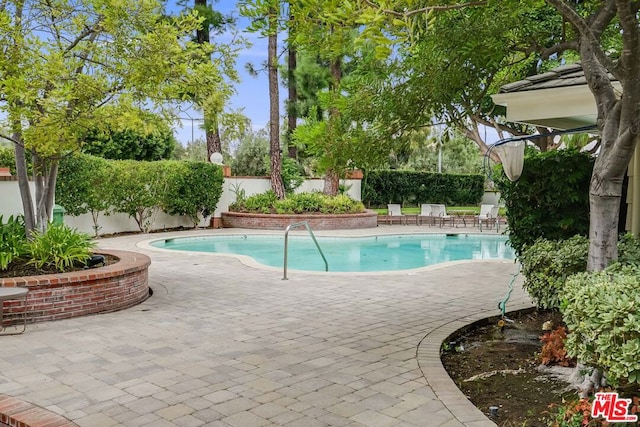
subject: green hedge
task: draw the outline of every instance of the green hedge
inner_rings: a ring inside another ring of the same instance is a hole
[[[222,193],[223,176],[221,167],[210,163],[166,160],[154,162],[144,162],[129,160],[107,160],[84,154],[78,154],[62,159],[56,189],[56,200],[71,216],[89,212],[93,215],[96,236],[99,229],[99,215],[117,212],[125,213],[135,220],[141,231],[147,232],[152,228],[156,215],[161,209],[171,214],[189,216],[195,227],[203,217],[214,211]]]
[[[389,203],[396,203],[418,205],[425,203],[441,203],[451,205],[475,205],[479,204],[484,193],[484,177],[480,175],[463,175],[430,173],[407,171],[384,170],[367,172],[362,182],[362,194],[363,202],[370,207],[383,206]]]
[[[264,193],[257,194],[247,198],[239,197],[238,200],[229,206],[229,210],[235,212],[259,213],[268,214],[276,213],[279,214],[303,214],[310,213],[339,214],[360,213],[364,212],[364,206],[360,201],[355,201],[348,196],[343,194],[334,196],[330,196],[317,192],[307,192],[287,195],[285,199],[279,200],[273,191],[270,190]]]
[[[512,182],[506,178],[501,166],[497,167],[494,181],[505,203],[510,242],[517,254],[521,253],[526,245],[533,244],[539,237],[554,240],[566,239],[576,235],[588,236],[589,226],[589,188],[594,160],[590,155],[573,150],[556,150],[542,153],[530,152],[525,158],[522,174],[518,181]]]

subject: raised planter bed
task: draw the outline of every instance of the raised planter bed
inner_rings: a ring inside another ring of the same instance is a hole
[[[231,212],[225,212],[221,214],[222,226],[230,228],[265,229],[276,230],[284,230],[290,224],[303,221],[307,221],[313,230],[363,229],[377,227],[377,213],[373,211],[367,211],[363,213],[351,214],[302,214],[298,215],[290,214],[262,214]]]
[[[29,323],[63,319],[93,314],[117,311],[136,305],[145,300],[149,295],[148,277],[149,257],[135,252],[99,249],[99,253],[118,258],[118,262],[110,265],[73,272],[36,276],[5,278],[0,280],[0,287],[27,287],[29,292],[25,306],[21,300],[4,301],[5,321],[19,322],[26,309],[26,318]]]

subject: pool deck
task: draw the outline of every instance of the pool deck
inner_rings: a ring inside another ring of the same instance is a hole
[[[477,320],[500,314],[497,306],[517,268],[513,261],[478,261],[441,264],[417,271],[374,273],[314,273],[289,270],[289,280],[282,280],[282,271],[244,264],[247,260],[213,254],[156,250],[148,246],[148,240],[175,236],[236,233],[253,234],[255,230],[222,229],[125,236],[99,240],[99,247],[142,252],[152,257],[149,279],[154,296],[134,308],[114,313],[29,325],[24,335],[0,336],[0,395],[8,395],[61,414],[81,426],[238,426],[301,426],[496,426],[466,399],[445,372],[438,356],[442,341],[454,331]],[[363,235],[413,233],[477,233],[478,229],[395,225],[366,230],[316,232],[317,235]],[[510,311],[532,306],[522,289],[520,276],[506,308]]]

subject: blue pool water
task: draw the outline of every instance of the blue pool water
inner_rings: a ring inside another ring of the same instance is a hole
[[[450,261],[465,260],[514,259],[515,255],[504,236],[490,235],[464,235],[423,234],[362,237],[317,237],[318,242],[327,259],[329,272],[369,272],[413,269]],[[264,265],[283,268],[284,237],[273,235],[228,235],[164,239],[152,243],[153,247],[178,250],[237,254],[249,256]],[[325,265],[310,236],[289,236],[288,247],[288,269],[313,271],[325,271]]]

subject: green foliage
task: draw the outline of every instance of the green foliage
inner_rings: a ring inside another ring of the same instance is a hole
[[[15,217],[11,216],[8,218],[6,223],[3,223],[3,217],[0,215],[0,270],[5,270],[12,261],[24,257],[27,253],[27,242],[24,225],[24,219],[20,216]]]
[[[364,207],[361,202],[355,201],[346,195],[329,196],[318,192],[313,192],[293,194],[288,195],[285,199],[279,200],[273,191],[270,190],[266,192],[254,195],[245,199],[239,200],[228,208],[232,211],[241,212],[291,214],[304,214],[313,213],[334,214],[357,213],[364,212]]]
[[[522,272],[525,277],[524,288],[532,298],[537,307],[545,309],[556,309],[560,307],[562,293],[568,278],[574,274],[581,273],[586,270],[589,241],[583,236],[577,235],[565,240],[554,241],[547,239],[538,239],[534,244],[526,246],[518,258],[522,266]],[[640,240],[631,234],[620,235],[618,246],[619,261],[609,266],[609,271],[616,269],[625,269],[635,266],[640,266]]]
[[[112,205],[115,212],[125,213],[135,220],[140,230],[144,232],[149,232],[153,225],[157,214],[164,204],[170,183],[176,180],[179,168],[179,162],[173,161],[149,162],[140,162],[128,160],[113,161],[114,173],[118,178],[112,183]]]
[[[542,153],[530,152],[525,158],[523,172],[518,181],[512,182],[507,179],[501,168],[494,175],[494,181],[504,200],[506,208],[510,242],[517,254],[521,253],[525,245],[530,245],[540,237],[554,240],[565,239],[577,234],[588,235],[589,223],[589,187],[594,160],[587,154],[572,150],[558,150]]]
[[[430,203],[442,203],[450,205],[475,205],[479,204],[484,193],[484,177],[480,175],[464,175],[442,174],[402,171],[372,171],[366,173],[362,183],[363,201],[370,206],[379,206],[391,203],[409,203],[413,204]]]
[[[618,268],[597,272],[577,274],[568,279],[562,293],[563,302],[561,308],[564,320],[570,331],[566,343],[569,354],[576,357],[587,366],[601,369],[607,375],[607,379],[611,384],[632,383],[640,384],[640,316],[638,311],[640,307],[640,269],[636,266],[622,269]]]
[[[210,163],[200,162],[182,162],[175,164],[176,170],[172,171],[173,178],[164,199],[164,207],[167,213],[174,215],[187,215],[191,220],[195,229],[203,217],[213,213],[222,194],[222,185],[224,180],[221,167]]]
[[[45,266],[55,267],[58,271],[62,272],[76,264],[85,264],[91,254],[91,249],[96,245],[91,240],[89,236],[63,224],[51,224],[45,233],[36,232],[33,239],[27,245],[30,259],[29,263],[34,265],[38,268]]]
[[[59,176],[56,183],[56,202],[64,207],[68,215],[77,216],[89,212],[92,216],[94,230],[96,237],[100,229],[99,220],[100,213],[108,213],[112,199],[113,181],[118,179],[112,167],[113,163],[101,158],[80,153],[76,153],[61,160],[59,167]]]
[[[567,240],[555,241],[544,239],[540,239],[523,250],[518,258],[522,266],[522,272],[525,277],[524,288],[532,298],[537,307],[544,309],[559,308],[560,302],[559,294],[569,276],[586,271],[588,247],[589,243],[586,237],[577,235]]]
[[[11,145],[6,147],[0,146],[0,167],[9,167],[10,172],[13,176],[17,176],[15,157],[14,149]],[[30,156],[27,156],[26,160],[27,164],[27,174],[32,174],[32,161]]]
[[[282,163],[281,174],[286,194],[292,194],[294,190],[300,186],[304,181],[304,177],[302,168],[296,160],[289,157],[282,158]]]
[[[236,150],[235,155],[231,163],[232,170],[236,176],[267,176],[269,171],[268,162],[264,160],[269,158],[269,141],[267,132],[264,129],[256,132],[248,132],[241,140]]]
[[[108,126],[105,130],[93,129],[85,138],[85,142],[82,148],[83,152],[108,159],[127,160],[153,161],[171,158],[173,152],[177,143],[170,126],[158,117],[148,114],[149,118],[146,128],[125,129],[121,130]]]

